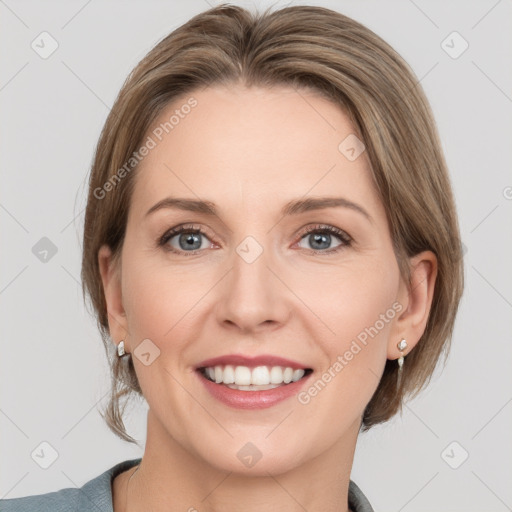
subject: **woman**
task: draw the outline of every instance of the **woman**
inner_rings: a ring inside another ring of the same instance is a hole
[[[133,393],[143,396],[149,406],[144,457],[118,464],[79,489],[2,501],[2,510],[100,509],[121,512],[144,510],[232,511],[277,510],[372,511],[367,498],[350,477],[358,433],[394,417],[407,397],[415,396],[428,382],[443,351],[447,351],[463,286],[461,241],[449,177],[428,102],[409,67],[388,44],[364,26],[336,12],[320,7],[296,6],[254,15],[238,6],[222,5],[200,14],[165,38],[141,61],[125,82],[102,131],[90,177],[84,234],[82,279],[93,306],[112,366],[112,396],[105,417],[110,428],[123,439],[134,442],[124,429],[121,400]]]

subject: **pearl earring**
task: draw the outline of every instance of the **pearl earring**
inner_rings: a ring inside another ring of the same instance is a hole
[[[397,388],[399,388],[401,383],[402,377],[403,368],[404,360],[404,355],[403,351],[408,347],[407,343],[405,339],[402,339],[397,345],[397,347],[401,354],[398,360],[399,369],[398,370],[398,379]]]
[[[124,342],[122,339],[117,346],[118,357],[121,357],[126,354],[124,346]]]

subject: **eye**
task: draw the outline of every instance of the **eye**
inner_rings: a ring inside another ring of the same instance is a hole
[[[194,254],[203,249],[209,248],[212,244],[204,232],[194,226],[186,225],[182,225],[171,229],[162,236],[158,242],[159,246],[164,246],[167,250],[178,253],[189,253],[186,255]]]
[[[158,245],[171,252],[188,256],[198,254],[202,249],[212,248],[212,242],[202,230],[194,225],[183,225],[172,228],[163,234],[157,241]],[[317,225],[308,228],[302,235],[298,246],[309,250],[316,254],[328,254],[337,252],[351,245],[352,239],[347,233],[333,226],[327,225]],[[304,241],[310,244],[310,248],[299,245]],[[338,240],[338,244],[331,248],[333,242],[333,237]]]
[[[351,245],[352,240],[350,236],[343,231],[333,226],[325,225],[309,227],[301,238],[301,242],[305,241],[310,244],[311,250],[317,253],[330,253],[337,252],[342,249]],[[338,239],[339,243],[333,247],[329,247],[333,241],[333,236]]]

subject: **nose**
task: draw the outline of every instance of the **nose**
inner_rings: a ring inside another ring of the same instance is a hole
[[[216,310],[219,322],[226,328],[236,329],[245,334],[277,329],[287,322],[291,311],[290,292],[283,282],[280,271],[263,245],[248,237],[247,242],[239,245],[233,253],[231,269],[223,280],[221,292]]]

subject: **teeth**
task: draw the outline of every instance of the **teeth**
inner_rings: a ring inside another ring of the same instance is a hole
[[[260,366],[251,369],[251,368],[244,366],[225,365],[205,368],[205,375],[211,380],[217,383],[222,383],[228,385],[234,389],[241,389],[245,390],[254,389],[271,389],[280,385],[298,381],[306,374],[304,369],[295,369],[288,367],[272,366],[274,367]]]
[[[228,365],[224,368],[223,375],[223,382],[226,384],[231,384],[235,383],[235,370],[233,366],[232,365]]]
[[[252,371],[251,384],[256,385],[268,385],[270,382],[270,372],[266,366],[258,366],[260,367],[255,367]]]
[[[271,368],[270,375],[270,383],[275,384],[281,384],[283,381],[283,371],[281,367],[277,366]]]
[[[225,386],[234,389],[245,391],[260,391],[265,390],[272,389],[282,386],[278,384],[274,385],[271,384],[267,385],[243,385],[239,386],[235,384],[229,384]]]
[[[295,382],[299,380],[304,376],[305,372],[305,370],[301,369],[297,369],[293,371],[292,377],[291,381]]]
[[[237,385],[250,385],[251,383],[251,372],[250,368],[243,366],[237,366],[234,373],[235,381],[234,383]]]

